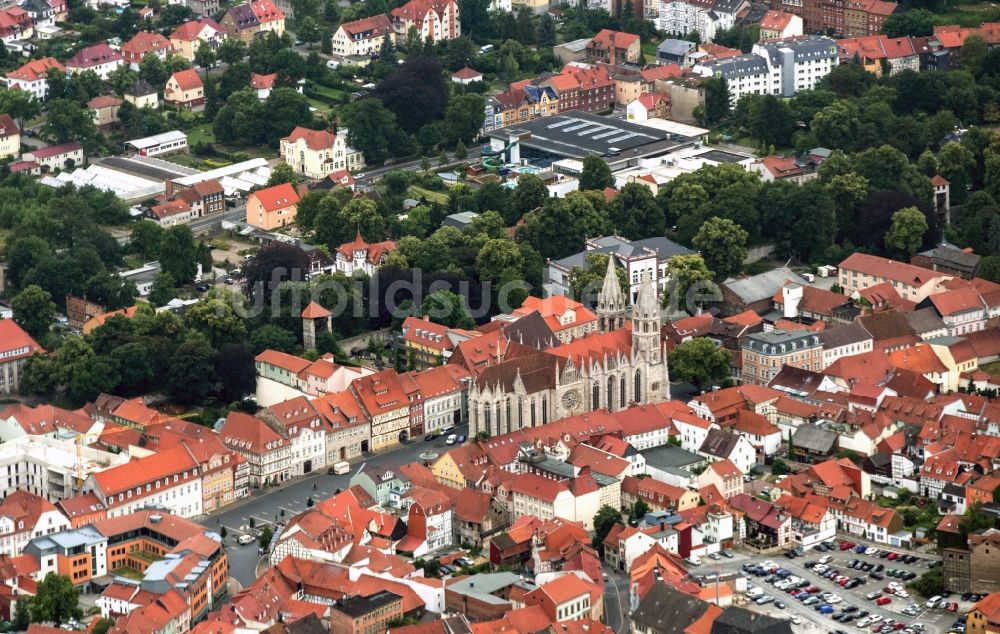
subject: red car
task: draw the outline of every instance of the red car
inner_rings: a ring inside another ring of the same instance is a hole
[[[856,545],[852,542],[848,541],[844,541],[840,543],[840,550],[846,550],[855,546]]]
[[[883,592],[887,594],[894,594],[895,590],[891,587],[889,586],[885,586],[887,587],[883,588]]]
[[[956,602],[950,602],[946,609],[950,612],[956,612],[958,607],[958,606]]]
[[[892,552],[887,555],[887,559],[890,560],[896,560],[898,556],[898,554],[894,552]]]
[[[845,578],[838,582],[839,585],[843,587],[844,586],[850,581],[850,578]]]
[[[820,592],[820,588],[814,585],[810,585],[805,589],[806,591],[807,592],[811,594],[815,594]]]
[[[876,600],[876,605],[881,606],[887,605],[887,604],[891,603],[891,598],[889,597],[884,596]]]
[[[904,629],[906,626],[906,624],[902,622],[897,622],[893,625],[893,629],[898,631]]]

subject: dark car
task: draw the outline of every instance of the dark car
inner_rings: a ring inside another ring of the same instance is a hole
[[[918,575],[914,572],[911,571],[906,573],[903,575],[903,579],[907,580],[907,581],[915,579]]]
[[[430,442],[428,441],[432,441],[440,435],[435,432],[432,432],[425,435],[424,440]]]
[[[457,439],[457,444],[465,443],[466,439],[467,439],[465,435],[460,434]]]
[[[878,564],[872,569],[877,572],[882,572],[885,568],[883,564]]]
[[[884,579],[884,575],[878,572],[869,572],[869,576],[874,579],[878,580],[882,580]]]
[[[208,291],[210,287],[207,283],[203,283],[196,286],[196,290],[203,293]]]

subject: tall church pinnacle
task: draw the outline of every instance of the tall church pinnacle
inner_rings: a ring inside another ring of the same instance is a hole
[[[623,327],[626,303],[624,294],[619,282],[613,254],[609,253],[607,268],[598,300],[597,311],[600,331],[606,332]]]

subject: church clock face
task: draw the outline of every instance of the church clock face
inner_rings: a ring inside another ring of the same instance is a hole
[[[563,394],[562,401],[563,406],[567,409],[573,409],[579,404],[580,400],[580,396],[578,390],[570,390]]]

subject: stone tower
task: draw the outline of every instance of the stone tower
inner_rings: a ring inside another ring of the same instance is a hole
[[[303,345],[306,350],[314,350],[316,347],[316,336],[318,331],[326,330],[328,332],[332,332],[332,324],[331,313],[316,302],[312,300],[301,314],[303,321]]]
[[[624,324],[626,305],[626,299],[619,282],[615,265],[613,254],[608,253],[608,264],[601,291],[598,296],[597,307],[598,327],[601,332],[606,332],[622,328]]]
[[[661,362],[660,327],[660,310],[657,296],[651,276],[643,275],[639,292],[633,307],[632,320],[632,338],[633,348],[643,360],[650,364],[657,364]]]

